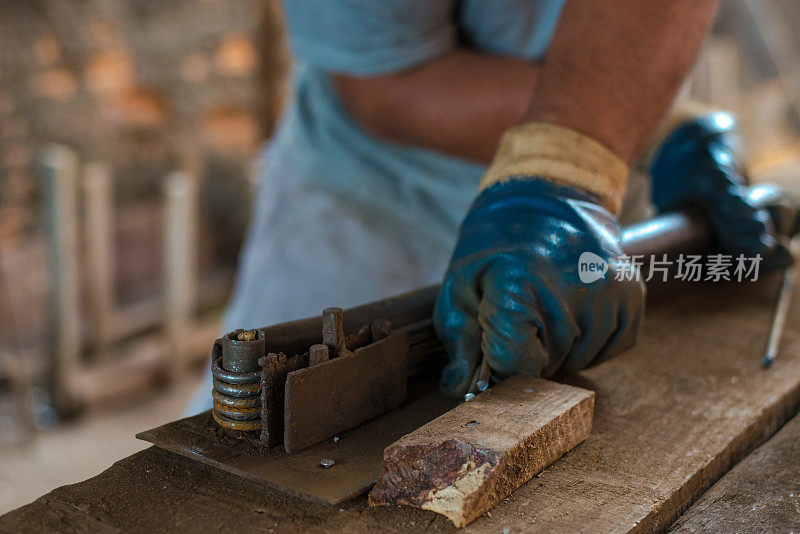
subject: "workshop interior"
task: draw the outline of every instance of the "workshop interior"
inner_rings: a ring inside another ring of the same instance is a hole
[[[790,0],[658,0],[641,4],[608,0],[450,0],[385,2],[330,0],[8,0],[0,3],[0,531],[309,532],[787,532],[800,530],[800,291],[797,287],[800,236],[800,3]]]

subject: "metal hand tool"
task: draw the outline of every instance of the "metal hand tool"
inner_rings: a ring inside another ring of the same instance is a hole
[[[626,255],[630,256],[678,253],[693,253],[703,250],[712,241],[712,234],[708,222],[698,213],[676,212],[662,215],[644,222],[623,228],[620,245]],[[769,345],[762,363],[766,368],[770,365],[775,356],[797,273],[794,264],[785,273],[784,282],[776,308]],[[775,204],[791,211],[797,211],[796,199],[789,200],[786,192],[770,184],[760,184],[749,187],[748,196],[753,204],[764,209]],[[488,389],[491,374],[485,355],[475,373],[464,400],[468,401],[477,394]],[[795,259],[799,255],[793,250],[792,254]]]

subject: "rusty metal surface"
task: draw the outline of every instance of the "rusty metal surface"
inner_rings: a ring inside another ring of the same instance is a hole
[[[231,430],[246,432],[252,432],[260,430],[261,426],[259,420],[241,420],[228,417],[216,410],[212,410],[213,419],[221,426]]]
[[[389,337],[317,365],[292,372],[287,376],[284,415],[284,446],[287,452],[296,451],[314,444],[397,407],[405,400],[408,363],[408,339],[404,332],[397,332]]]
[[[215,413],[220,414],[232,419],[241,420],[251,420],[260,419],[261,413],[261,408],[260,404],[255,406],[242,406],[232,405],[225,402],[221,402],[215,399],[213,403]]]
[[[270,353],[260,361],[263,370],[261,380],[261,420],[262,424],[261,443],[266,447],[273,447],[283,443],[284,412],[285,383],[287,375],[291,372],[308,366],[308,354],[301,354],[290,356],[280,353]]]
[[[239,373],[226,370],[221,367],[221,357],[214,355],[212,355],[211,367],[212,375],[219,380],[231,384],[244,384],[251,383],[260,379],[260,371],[255,371],[247,373]]]
[[[374,483],[380,472],[384,448],[405,434],[432,420],[453,407],[454,403],[437,392],[430,392],[396,410],[374,419],[354,429],[339,434],[336,442],[332,439],[295,453],[288,454],[280,447],[265,449],[252,439],[235,439],[217,426],[209,411],[137,434],[137,438],[147,441],[169,451],[247,478],[258,481],[272,488],[312,501],[330,504],[337,504],[367,491]],[[324,459],[335,460],[332,467],[322,468],[319,463]]]
[[[389,322],[394,330],[410,324],[419,322],[430,318],[439,288],[438,286],[429,286],[418,290],[349,309],[343,310],[343,324],[345,332],[358,332],[361,327],[379,318]],[[262,328],[266,336],[266,352],[283,352],[287,354],[298,354],[307,351],[310,346],[321,342],[322,316],[318,316],[282,323]]]
[[[216,340],[211,353],[221,355],[221,368],[238,373],[247,373],[259,370],[258,359],[265,354],[265,335],[263,331],[257,330],[245,330],[239,329],[228,333]]]
[[[309,350],[309,366],[314,366],[329,360],[329,349],[327,345],[320,344],[316,344],[311,346]]]
[[[216,378],[213,378],[213,386],[216,391],[222,394],[236,398],[241,398],[256,397],[259,393],[261,388],[260,383],[256,382],[251,384],[231,384],[221,381]]]
[[[343,311],[341,308],[332,307],[324,309],[322,315],[322,344],[328,346],[330,357],[337,357],[352,354],[346,345],[346,340],[344,332]]]

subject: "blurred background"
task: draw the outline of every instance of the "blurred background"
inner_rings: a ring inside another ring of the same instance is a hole
[[[270,135],[286,97],[290,59],[278,0],[135,0],[7,0],[0,4],[0,514],[31,501],[54,487],[96,475],[113,462],[147,446],[133,437],[137,432],[180,417],[207,361],[231,285],[257,179],[256,153]],[[689,83],[693,97],[737,113],[754,179],[778,182],[797,191],[800,173],[800,39],[792,25],[800,16],[800,3],[790,0],[726,0]]]

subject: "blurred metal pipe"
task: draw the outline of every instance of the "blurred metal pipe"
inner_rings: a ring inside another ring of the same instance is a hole
[[[669,213],[647,221],[629,226],[623,229],[621,246],[625,254],[632,256],[637,255],[648,256],[652,254],[686,253],[700,251],[710,242],[710,230],[707,224],[699,215],[686,213]]]
[[[713,237],[710,226],[701,213],[685,212],[674,212],[661,215],[653,219],[623,228],[621,245],[626,255],[649,255],[669,253],[690,253],[702,251],[711,244]],[[793,226],[797,217],[797,201],[793,196],[774,184],[758,184],[749,187],[747,195],[751,204],[762,209],[784,209],[781,219]]]
[[[43,181],[45,220],[49,249],[50,279],[53,285],[52,290],[51,310],[53,334],[53,362],[51,376],[55,404],[61,411],[70,409],[70,383],[79,372],[81,345],[81,331],[79,297],[77,186],[78,161],[74,151],[60,145],[50,145],[42,151],[40,159],[40,174]]]
[[[165,196],[165,233],[164,250],[165,296],[165,328],[169,347],[167,361],[163,362],[166,373],[170,378],[177,378],[186,365],[188,336],[195,307],[197,287],[196,221],[195,217],[197,190],[197,184],[193,177],[184,172],[175,172],[167,177]]]
[[[83,177],[83,187],[85,199],[85,216],[84,223],[87,251],[87,282],[95,345],[98,356],[102,359],[109,357],[110,347],[113,342],[113,316],[114,312],[113,293],[113,255],[111,174],[107,165],[99,162],[93,162],[86,165]]]

